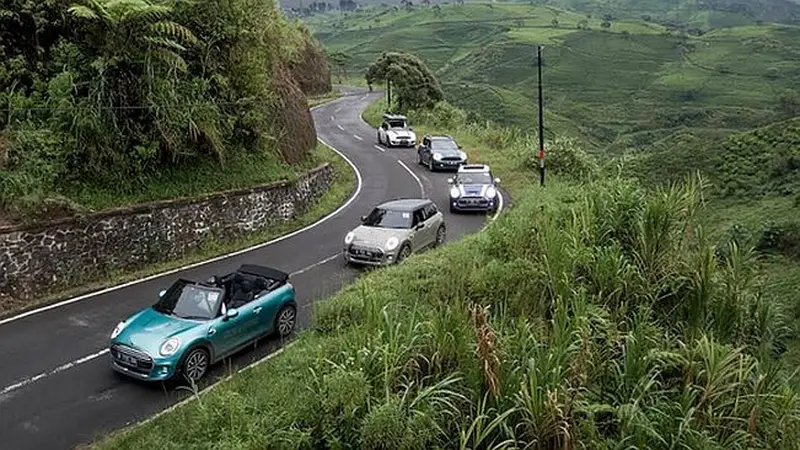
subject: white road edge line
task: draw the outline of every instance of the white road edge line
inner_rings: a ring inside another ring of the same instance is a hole
[[[382,152],[386,152],[384,151],[386,150],[381,147],[377,145],[373,146],[378,150]]]
[[[344,131],[344,128],[339,124],[337,124],[337,127],[342,131]]]
[[[43,312],[104,294],[186,270],[198,267],[250,252],[277,243],[295,236],[318,226],[337,215],[351,204],[361,193],[363,182],[362,175],[354,163],[341,152],[318,136],[317,139],[324,145],[339,155],[355,171],[357,183],[355,191],[346,202],[334,211],[315,222],[307,226],[266,242],[262,243],[237,251],[163,272],[83,295],[25,312],[21,314],[0,320],[0,326],[8,323]],[[310,109],[313,110],[327,104],[323,104]]]
[[[0,397],[13,391],[38,381],[97,358],[109,352],[109,349],[103,349],[103,350],[64,364],[52,370],[38,374],[3,388],[0,392]],[[296,276],[332,261],[341,256],[338,253],[299,270],[292,272],[289,276]]]
[[[97,358],[109,352],[109,349],[104,349],[95,353],[94,353],[57,367],[49,371],[41,373],[32,377],[26,378],[21,381],[3,388],[0,392],[0,397],[13,391],[45,378],[51,376],[79,365]]]
[[[425,190],[422,182],[420,178],[402,161],[398,159],[397,162],[415,179],[419,186],[421,191],[421,195],[424,199],[425,195]]]
[[[358,140],[360,141],[364,141],[362,140],[364,139],[359,136],[354,134],[353,137]]]

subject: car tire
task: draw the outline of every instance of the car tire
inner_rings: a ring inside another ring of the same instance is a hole
[[[294,305],[286,305],[276,314],[274,326],[275,334],[282,338],[289,336],[294,330],[297,320],[297,311]]]
[[[446,228],[444,224],[439,226],[437,230],[436,237],[433,246],[437,247],[441,245],[445,242],[446,236]]]
[[[202,347],[196,347],[189,350],[180,367],[181,374],[195,384],[202,379],[207,372],[210,365],[210,356],[208,350]]]
[[[411,249],[409,244],[408,243],[404,243],[398,252],[398,255],[396,261],[398,264],[407,258],[411,255]]]
[[[382,144],[381,137],[380,138],[380,133],[377,133],[377,141],[379,145]]]

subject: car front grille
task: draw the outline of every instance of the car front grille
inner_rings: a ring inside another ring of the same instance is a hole
[[[489,202],[486,198],[482,197],[465,197],[458,198],[457,203],[458,207],[467,208],[485,208],[489,206]]]
[[[348,253],[350,257],[356,260],[371,262],[378,262],[382,261],[384,254],[382,250],[378,248],[355,245],[350,245],[348,249]]]
[[[121,366],[132,371],[144,374],[149,374],[154,365],[154,361],[147,353],[129,346],[118,344],[113,344],[110,349],[111,356],[116,363]]]
[[[458,156],[446,156],[441,158],[442,161],[455,161],[457,162],[462,160],[462,158]]]

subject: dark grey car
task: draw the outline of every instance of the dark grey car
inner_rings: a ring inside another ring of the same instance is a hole
[[[427,166],[429,170],[457,170],[460,166],[468,163],[468,157],[466,153],[461,150],[461,146],[450,136],[432,136],[428,135],[423,138],[418,150],[418,164]]]
[[[375,207],[368,216],[362,216],[362,224],[345,235],[343,253],[346,261],[350,263],[379,266],[400,262],[412,254],[428,247],[435,247],[445,242],[446,228],[443,215],[430,199],[402,199],[387,202]]]

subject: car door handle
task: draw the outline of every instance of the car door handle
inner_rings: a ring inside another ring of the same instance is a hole
[[[259,314],[261,312],[262,308],[263,307],[257,307],[253,310],[253,314]]]

